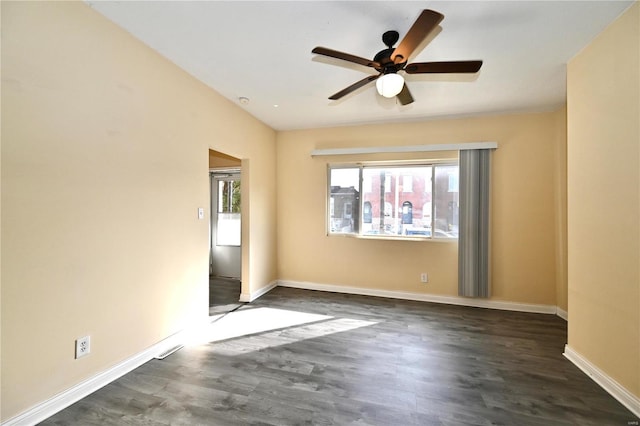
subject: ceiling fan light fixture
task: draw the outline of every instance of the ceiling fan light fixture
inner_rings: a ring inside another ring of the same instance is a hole
[[[392,98],[398,95],[402,91],[404,84],[404,78],[400,75],[396,73],[389,73],[384,75],[377,79],[376,83],[376,87],[379,94],[387,98]]]

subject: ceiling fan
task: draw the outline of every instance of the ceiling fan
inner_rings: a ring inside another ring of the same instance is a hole
[[[414,100],[403,78],[397,71],[403,71],[409,74],[442,73],[477,73],[484,62],[480,60],[435,62],[407,63],[409,58],[418,46],[438,25],[444,17],[442,14],[425,8],[414,23],[398,46],[394,48],[393,45],[399,40],[399,33],[395,31],[388,31],[383,34],[382,41],[387,47],[376,54],[372,60],[330,49],[323,47],[315,47],[311,52],[318,54],[343,60],[372,68],[378,71],[378,75],[371,75],[351,85],[329,97],[330,100],[337,100],[375,80],[378,93],[385,97],[391,98],[396,96],[402,105],[411,104]]]

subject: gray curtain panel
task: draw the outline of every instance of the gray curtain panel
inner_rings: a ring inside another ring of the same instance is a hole
[[[460,200],[459,207],[459,222],[458,275],[459,287],[458,292],[459,296],[487,298],[490,294],[489,277],[489,201],[490,179],[490,161],[491,149],[479,149],[477,150],[460,150],[459,174],[459,181]]]

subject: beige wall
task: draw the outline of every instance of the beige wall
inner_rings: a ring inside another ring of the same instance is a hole
[[[215,149],[243,160],[243,198],[247,199],[244,222],[252,231],[243,235],[243,245],[249,255],[242,281],[251,292],[275,280],[275,132],[162,58],[80,2],[2,3],[2,279],[1,404],[4,421],[141,351],[208,314],[208,221],[197,219],[197,207],[208,209],[208,149]],[[92,354],[74,361],[74,339],[89,334],[92,339]]]
[[[568,311],[567,266],[567,179],[567,110],[566,107],[556,113],[555,120],[556,140],[555,149],[554,194],[555,201],[554,206],[555,210],[554,214],[556,230],[556,244],[555,248],[556,260],[556,306],[566,312]]]
[[[369,240],[345,237],[326,236],[326,163],[359,160],[355,156],[310,157],[311,150],[324,148],[457,143],[484,141],[497,141],[500,147],[493,153],[492,188],[492,292],[494,300],[555,305],[558,297],[556,284],[559,278],[558,251],[561,227],[555,222],[562,198],[553,188],[561,178],[560,156],[565,142],[563,135],[563,110],[552,113],[498,116],[387,125],[376,125],[282,132],[278,133],[278,278],[286,280],[440,295],[457,295],[457,244],[453,242],[428,242]],[[419,278],[421,272],[429,273],[429,284],[421,284]]]
[[[640,177],[640,6],[637,2],[626,13],[602,33],[568,64],[568,262],[569,316],[568,345],[640,399]]]

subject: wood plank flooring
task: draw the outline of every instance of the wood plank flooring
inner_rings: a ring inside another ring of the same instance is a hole
[[[239,280],[231,278],[217,277],[210,277],[209,284],[209,316],[229,312],[237,308],[242,304],[239,301],[241,290],[241,284]]]
[[[41,423],[45,425],[460,425],[630,425],[639,420],[561,355],[566,339],[566,322],[556,316],[511,312],[282,288],[276,288],[251,304],[247,304],[213,323],[211,327],[226,327],[215,342],[182,349],[164,360],[153,360]]]

